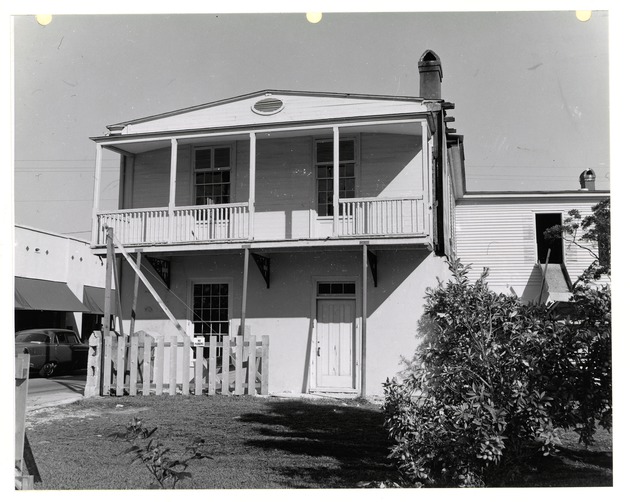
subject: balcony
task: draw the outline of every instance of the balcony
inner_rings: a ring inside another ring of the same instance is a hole
[[[215,243],[222,242],[284,240],[271,237],[267,227],[274,226],[269,217],[259,219],[255,229],[251,228],[253,219],[247,202],[217,205],[176,207],[170,213],[168,208],[149,208],[97,212],[97,228],[94,246],[105,246],[106,227],[112,227],[118,240],[124,245],[130,246],[191,244],[196,243]],[[415,237],[428,236],[429,230],[426,202],[421,196],[398,198],[362,198],[340,199],[337,235],[325,236],[329,239]],[[308,211],[313,221],[310,232],[310,239],[323,239],[314,211]]]
[[[156,208],[136,209],[101,212],[97,214],[98,224],[95,246],[105,245],[105,227],[111,227],[118,240],[124,245],[146,245],[247,240],[251,238],[248,203],[234,203],[219,205],[176,207],[170,216],[168,208]]]

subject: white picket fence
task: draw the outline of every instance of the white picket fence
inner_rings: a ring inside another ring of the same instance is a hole
[[[231,394],[268,395],[269,355],[269,336],[265,335],[258,340],[253,336],[224,337],[220,343],[214,336],[203,345],[195,346],[189,337],[168,336],[154,337],[142,331],[131,336],[121,337],[114,333],[104,338],[102,365],[102,394],[121,396],[125,394],[186,395]],[[97,354],[101,350],[100,339],[97,344]]]

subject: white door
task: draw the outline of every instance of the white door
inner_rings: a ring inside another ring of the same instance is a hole
[[[330,300],[318,300],[317,305],[316,352],[315,358],[316,372],[316,384],[319,389],[354,389],[355,380],[355,300],[348,300],[332,299]]]

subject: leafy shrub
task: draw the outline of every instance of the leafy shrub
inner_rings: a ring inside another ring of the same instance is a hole
[[[142,425],[142,421],[134,417],[126,427],[125,432],[112,434],[108,437],[127,440],[132,445],[122,454],[129,455],[131,464],[142,463],[151,475],[159,488],[176,488],[178,482],[188,478],[192,478],[192,474],[186,470],[190,461],[211,457],[202,450],[204,440],[200,438],[194,439],[190,445],[186,446],[182,454],[175,454],[158,439],[151,437],[156,431],[157,427],[150,430]]]
[[[578,307],[575,314],[579,321],[555,319],[542,305],[522,305],[516,297],[492,292],[485,282],[487,270],[478,281],[471,282],[467,276],[469,268],[456,259],[448,263],[454,279],[428,291],[424,313],[419,323],[420,343],[402,382],[388,380],[385,384],[385,425],[395,443],[390,455],[397,463],[407,482],[441,486],[482,486],[516,471],[523,460],[537,451],[545,455],[551,453],[557,440],[555,427],[577,427],[585,443],[592,437],[596,419],[607,426],[610,407],[610,324],[601,321],[610,305],[599,290],[576,289]]]

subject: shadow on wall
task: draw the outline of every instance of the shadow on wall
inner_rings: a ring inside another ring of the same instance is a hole
[[[249,439],[245,445],[269,451],[284,451],[288,461],[268,466],[271,470],[296,479],[296,484],[290,488],[308,488],[328,486],[354,488],[361,482],[378,482],[394,477],[395,472],[387,460],[389,442],[383,424],[383,414],[375,407],[358,406],[350,402],[318,403],[305,400],[269,400],[267,413],[245,414],[238,419],[243,422],[257,425],[257,432],[260,439]]]
[[[532,269],[526,285],[521,297],[521,301],[524,303],[538,302],[540,296],[542,284],[542,273],[540,269],[537,265],[533,265]]]

